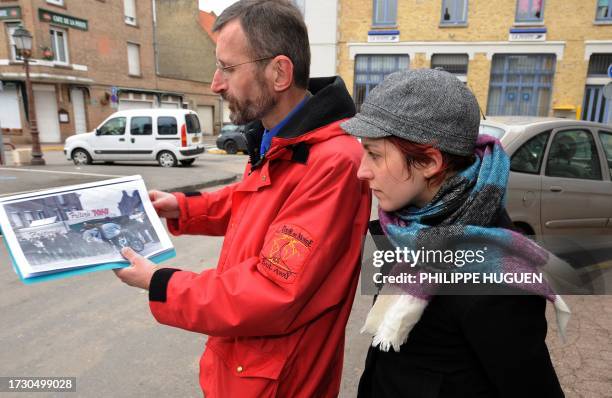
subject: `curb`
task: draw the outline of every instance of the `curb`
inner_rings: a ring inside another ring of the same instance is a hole
[[[164,188],[163,190],[167,192],[190,192],[197,191],[202,189],[220,185],[224,185],[236,181],[240,175],[236,174],[230,177],[229,177],[212,180],[197,184],[183,186],[172,188]]]

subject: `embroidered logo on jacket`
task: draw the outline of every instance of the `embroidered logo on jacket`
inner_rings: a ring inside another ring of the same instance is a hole
[[[287,283],[293,283],[296,277],[303,267],[313,244],[313,240],[308,233],[299,227],[291,225],[284,225],[275,232],[270,239],[266,242],[262,251],[260,264],[258,266],[259,270],[275,281]]]

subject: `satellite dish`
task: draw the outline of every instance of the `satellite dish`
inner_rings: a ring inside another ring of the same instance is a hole
[[[607,99],[612,99],[612,82],[610,82],[606,84],[603,89],[603,96]]]

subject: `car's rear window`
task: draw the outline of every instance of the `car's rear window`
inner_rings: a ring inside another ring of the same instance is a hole
[[[505,130],[501,128],[488,125],[480,124],[479,134],[484,134],[489,135],[495,138],[500,139],[502,138],[506,131]]]
[[[158,117],[157,121],[158,129],[158,135],[177,135],[177,123],[176,118],[172,117]]]
[[[186,113],[185,118],[187,129],[187,133],[192,134],[200,133],[201,130],[199,121],[197,116],[193,114],[187,114]]]

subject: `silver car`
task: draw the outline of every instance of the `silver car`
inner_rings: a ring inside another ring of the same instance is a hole
[[[612,234],[612,126],[584,121],[553,118],[515,117],[489,117],[481,122],[480,132],[498,137],[511,159],[511,166],[507,207],[510,216],[517,228],[530,235],[593,235]]]

